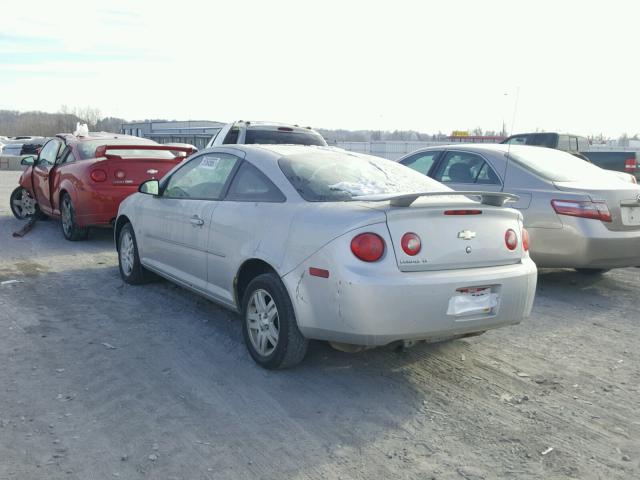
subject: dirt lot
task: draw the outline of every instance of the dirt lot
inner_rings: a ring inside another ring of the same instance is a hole
[[[640,301],[640,269],[631,268],[592,278],[563,270],[541,272],[534,313],[527,322],[470,339],[398,352],[389,348],[353,355],[337,352],[322,343],[313,344],[305,363],[292,371],[266,372],[255,365],[244,349],[237,316],[165,281],[141,287],[126,286],[119,278],[110,231],[98,231],[86,242],[72,243],[63,239],[58,222],[41,222],[22,240],[10,235],[22,225],[9,214],[8,197],[18,178],[17,172],[0,172],[0,281],[17,280],[23,283],[0,284],[0,479],[175,479],[347,479],[640,478]]]

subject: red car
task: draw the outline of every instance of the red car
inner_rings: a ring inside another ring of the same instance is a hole
[[[45,143],[38,156],[25,157],[21,163],[27,167],[20,178],[18,187],[13,191],[10,201],[13,214],[19,219],[25,219],[40,212],[52,218],[61,218],[63,235],[69,240],[82,240],[87,238],[89,226],[111,226],[117,214],[120,203],[129,195],[136,192],[140,184],[147,180],[161,177],[193,151],[190,147],[164,146],[150,140],[131,136],[92,132],[86,136],[76,136],[69,134],[60,134]],[[179,151],[185,154],[176,156]]]

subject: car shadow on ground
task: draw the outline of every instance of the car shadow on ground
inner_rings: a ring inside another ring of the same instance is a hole
[[[63,235],[60,220],[47,218],[37,220],[32,229],[21,237],[13,237],[14,233],[19,231],[27,224],[27,220],[19,220],[7,215],[0,215],[0,241],[5,252],[15,249],[18,254],[21,248],[35,248],[39,254],[62,253],[76,251],[84,253],[95,252],[101,250],[114,250],[113,228],[90,228],[88,240],[73,242],[66,240]]]

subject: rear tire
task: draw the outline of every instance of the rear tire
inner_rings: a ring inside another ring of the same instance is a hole
[[[86,240],[88,237],[88,227],[82,227],[77,224],[75,210],[70,196],[65,192],[62,196],[60,205],[62,229],[64,237],[68,240],[75,241]]]
[[[138,285],[150,282],[155,278],[154,274],[143,267],[140,261],[139,256],[136,238],[131,223],[126,223],[121,230],[118,239],[118,262],[121,278],[127,283],[133,285]]]
[[[586,275],[590,275],[594,276],[597,275],[601,275],[609,271],[610,269],[585,268],[584,268],[575,268],[576,271],[581,274]]]
[[[278,276],[274,273],[267,273],[258,276],[249,283],[244,294],[242,303],[243,325],[243,336],[248,350],[254,361],[264,368],[269,369],[279,369],[288,368],[296,365],[302,361],[307,351],[308,341],[299,331],[292,304],[286,289]]]

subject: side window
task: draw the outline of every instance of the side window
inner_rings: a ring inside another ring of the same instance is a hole
[[[189,161],[171,176],[162,194],[163,197],[174,198],[188,198],[214,200],[219,200],[230,175],[239,159],[233,155],[222,153],[209,153],[194,158]]]
[[[577,152],[578,150],[578,138],[573,136],[571,136],[570,139],[570,150],[573,151]]]
[[[444,159],[436,172],[435,179],[444,183],[481,184],[499,185],[500,181],[498,176],[490,166],[481,156],[472,153],[452,151],[447,153]]]
[[[436,158],[441,152],[439,151],[429,151],[417,154],[404,160],[402,164],[427,176]]]
[[[282,202],[287,201],[285,197],[277,187],[256,167],[245,161],[241,166],[231,184],[225,200],[237,201],[258,202]]]
[[[566,151],[570,150],[570,145],[569,136],[565,135],[559,135],[557,145],[557,149]]]
[[[237,127],[233,127],[229,132],[223,142],[223,144],[236,144],[238,140],[239,132],[239,128]]]
[[[517,145],[525,145],[527,142],[527,136],[523,135],[521,136],[514,136],[507,140],[505,143]]]
[[[76,161],[76,158],[71,147],[67,146],[63,151],[60,156],[60,160],[59,162],[60,164],[73,162]]]
[[[53,139],[46,143],[42,149],[39,156],[38,160],[39,164],[51,166],[54,165],[59,152],[61,146],[61,142],[57,140]]]

